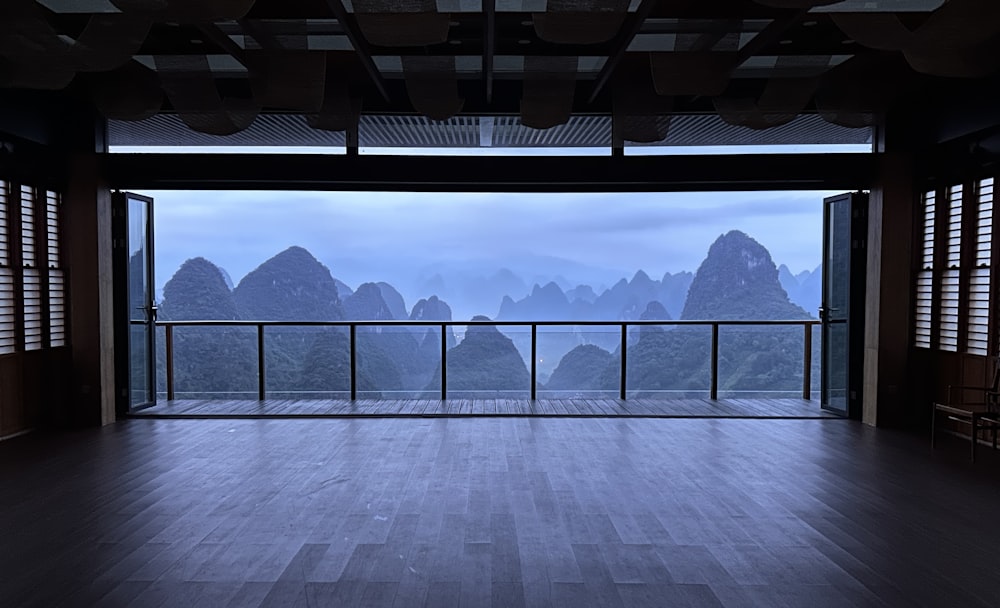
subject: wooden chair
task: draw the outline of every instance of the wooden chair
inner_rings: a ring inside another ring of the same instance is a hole
[[[962,385],[948,385],[947,403],[934,403],[931,424],[931,447],[935,445],[936,422],[939,413],[945,414],[948,420],[970,425],[971,429],[971,461],[975,461],[976,448],[978,441],[978,432],[983,429],[991,429],[993,449],[997,448],[997,432],[1000,425],[1000,361],[998,361],[990,386]]]

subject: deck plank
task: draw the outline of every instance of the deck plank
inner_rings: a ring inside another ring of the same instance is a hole
[[[189,417],[196,418],[229,417],[302,417],[381,416],[415,417],[430,416],[524,416],[671,417],[710,418],[714,417],[737,418],[836,418],[835,414],[822,410],[818,401],[804,400],[800,398],[730,399],[664,399],[636,398],[626,400],[599,398],[561,399],[539,399],[533,402],[526,398],[487,398],[483,399],[360,399],[353,402],[347,399],[267,399],[262,402],[248,399],[229,400],[179,399],[160,402],[154,406],[133,412],[130,416],[157,418]]]

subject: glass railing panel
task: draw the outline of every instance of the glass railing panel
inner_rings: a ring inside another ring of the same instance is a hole
[[[441,349],[441,326],[407,326],[403,327],[381,326],[360,326],[356,328],[358,399],[440,399],[440,377],[435,381],[434,377],[440,363]]]
[[[252,327],[200,326],[181,326],[173,327],[173,347],[174,393],[175,399],[256,399],[258,386],[256,329]]]
[[[163,400],[167,399],[166,351],[166,326],[157,325],[154,329],[155,335],[154,355],[155,357],[155,388],[157,400]]]
[[[620,326],[539,326],[537,332],[537,358],[536,363],[538,399],[585,399],[618,398],[620,382],[620,351],[621,333]]]
[[[804,343],[804,331],[802,325],[719,325],[718,398],[723,399],[801,398],[803,390]]]
[[[348,328],[343,326],[264,326],[265,379],[266,399],[350,399],[350,348]]]
[[[530,378],[527,360],[530,355],[530,327],[474,325],[470,326],[455,326],[457,344],[447,352],[447,398],[452,399],[525,399],[530,397]],[[440,372],[435,374],[435,380],[440,384]],[[529,348],[524,349],[526,341]]]
[[[821,379],[822,361],[821,356],[822,348],[821,335],[822,337],[821,325],[815,324],[810,327],[812,337],[811,350],[810,398],[815,401],[817,406],[819,406],[821,397]]]
[[[708,398],[710,392],[711,372],[711,329],[709,325],[676,325],[664,324],[630,328],[626,370],[627,374],[626,394],[628,398],[664,399]]]

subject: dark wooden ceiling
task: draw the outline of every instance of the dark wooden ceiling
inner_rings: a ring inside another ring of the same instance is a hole
[[[91,101],[113,121],[139,121],[165,114],[175,116],[195,132],[224,136],[246,130],[260,114],[292,114],[312,129],[349,133],[368,115],[411,115],[438,121],[464,116],[514,116],[523,128],[543,130],[564,126],[575,116],[608,116],[618,141],[655,142],[666,137],[672,115],[713,114],[730,126],[761,131],[785,126],[804,114],[817,114],[831,124],[847,128],[867,127],[898,100],[934,95],[960,81],[992,80],[1000,63],[1000,3],[993,0],[415,0],[77,0],[5,0],[0,7],[0,88],[61,90]]]

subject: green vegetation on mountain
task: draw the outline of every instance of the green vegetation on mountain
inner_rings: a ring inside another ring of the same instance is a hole
[[[449,396],[457,398],[479,396],[505,397],[512,391],[520,392],[522,397],[530,390],[530,377],[523,358],[511,340],[500,332],[492,325],[467,326],[464,340],[447,352],[447,382]],[[441,372],[439,363],[427,388],[428,392],[440,388]],[[475,316],[472,321],[490,321],[486,316]]]
[[[409,312],[400,293],[389,283],[363,283],[354,291],[334,279],[329,269],[301,247],[291,247],[261,264],[230,290],[225,273],[202,257],[186,261],[164,287],[161,318],[169,320],[387,321],[402,318],[430,323],[425,327],[363,325],[356,327],[358,392],[361,397],[436,397],[440,392],[442,335],[439,322],[452,321],[452,309],[435,295],[418,301]],[[566,291],[555,281],[536,287],[521,300],[504,297],[500,314],[517,320],[630,319],[665,321],[675,318],[666,302],[678,307],[678,294],[683,292],[682,318],[712,320],[809,319],[807,312],[790,301],[779,280],[791,285],[795,279],[785,268],[780,274],[766,249],[743,232],[732,231],[716,239],[696,274],[678,273],[654,281],[642,270],[598,294],[584,284]],[[346,396],[350,390],[349,329],[345,326],[267,326],[263,332],[267,395],[287,398]],[[627,333],[627,386],[629,395],[705,396],[709,387],[711,330],[706,327],[705,326],[638,325]],[[254,327],[178,327],[174,329],[175,386],[179,396],[249,397],[257,393],[257,335]],[[529,389],[529,328],[490,325],[468,326],[460,343],[450,327],[444,337],[448,360],[449,397],[524,396]],[[721,326],[719,340],[719,388],[723,395],[736,391],[793,393],[801,389],[802,329],[797,327]],[[568,397],[595,391],[618,393],[620,378],[620,331],[579,326],[538,327],[536,370],[539,387]],[[496,284],[521,285],[510,271],[496,275]],[[159,344],[162,389],[162,339]]]
[[[602,375],[606,369],[614,365],[614,356],[609,352],[595,345],[586,344],[578,346],[571,350],[561,359],[544,388],[548,391],[566,391],[572,393],[605,389],[602,385]]]
[[[799,306],[791,303],[778,278],[778,271],[768,251],[756,241],[742,232],[734,230],[718,238],[711,246],[707,256],[699,268],[691,284],[681,318],[695,320],[773,319],[778,320],[810,319],[809,315]]]

